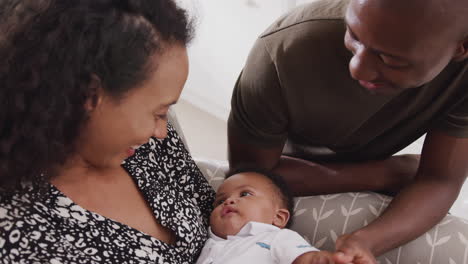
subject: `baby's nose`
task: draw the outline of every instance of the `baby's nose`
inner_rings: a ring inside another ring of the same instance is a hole
[[[233,198],[227,198],[224,203],[225,205],[234,204],[235,203],[235,199]]]

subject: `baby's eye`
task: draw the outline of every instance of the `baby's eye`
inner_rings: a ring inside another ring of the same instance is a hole
[[[215,202],[215,206],[218,206],[222,204],[223,202],[224,204],[225,199],[220,199],[216,201]]]
[[[250,192],[244,191],[240,193],[240,197],[248,196],[252,195]]]

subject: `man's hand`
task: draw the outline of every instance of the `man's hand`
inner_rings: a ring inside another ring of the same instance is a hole
[[[336,251],[333,255],[333,259],[336,264],[346,264],[350,263],[357,264],[377,264],[376,260],[374,256],[371,252],[370,247],[356,235],[352,234],[345,234],[338,238],[336,242]]]
[[[308,252],[303,254],[296,258],[292,264],[332,264],[336,263],[332,260],[333,254],[327,251],[315,251],[311,252]]]

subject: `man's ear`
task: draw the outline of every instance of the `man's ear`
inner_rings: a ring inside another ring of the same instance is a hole
[[[458,44],[456,52],[453,59],[455,61],[462,61],[468,58],[468,37],[465,38],[465,39]]]
[[[287,224],[289,220],[290,216],[290,214],[288,210],[283,208],[281,208],[277,210],[275,217],[273,220],[273,225],[280,228],[284,228]]]
[[[91,112],[101,103],[102,99],[102,83],[100,79],[97,75],[93,74],[92,73],[88,87],[88,93],[87,98],[85,102],[85,107],[86,111]]]

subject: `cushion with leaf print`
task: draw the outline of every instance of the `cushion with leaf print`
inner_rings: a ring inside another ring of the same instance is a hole
[[[354,231],[368,224],[383,212],[390,202],[391,197],[371,192],[359,192],[303,197],[295,198],[294,219],[292,229],[303,235],[306,240],[319,249],[333,251],[335,241],[340,235]],[[389,251],[377,259],[380,264],[468,264],[468,220],[448,214],[440,223],[418,238],[402,246]],[[221,184],[228,169],[228,165],[226,161],[203,160],[196,160],[198,166],[215,190]]]

